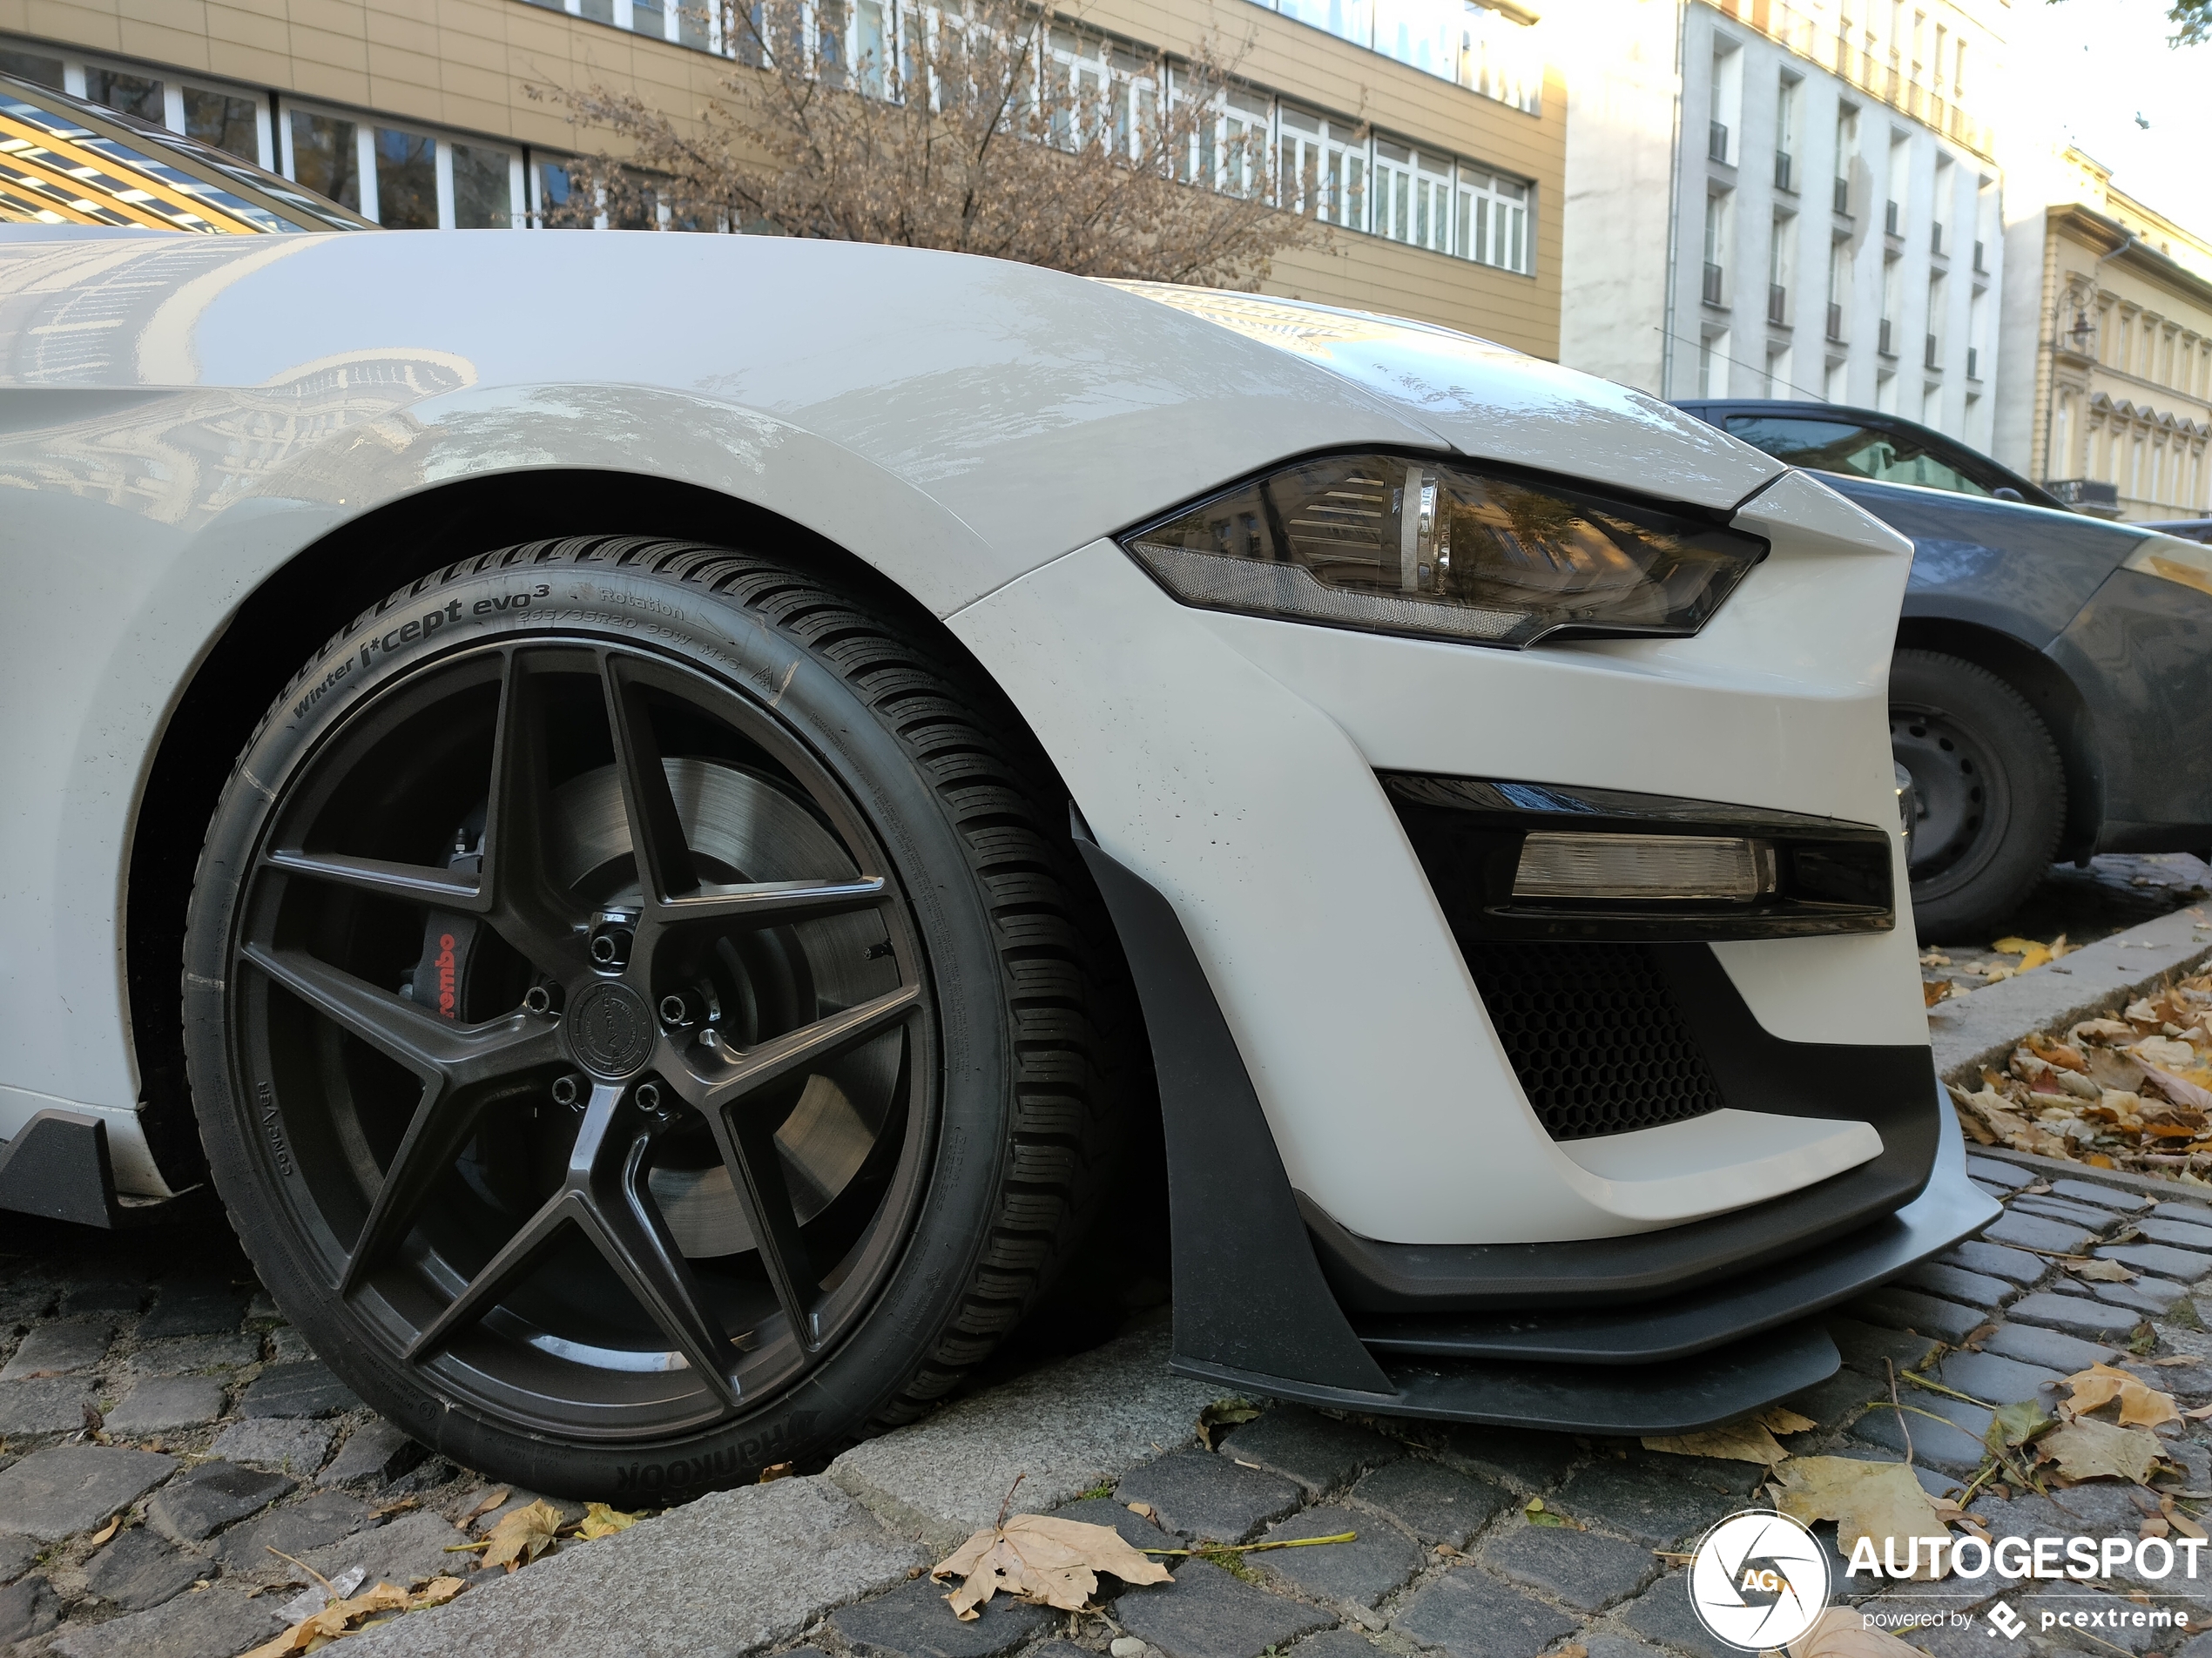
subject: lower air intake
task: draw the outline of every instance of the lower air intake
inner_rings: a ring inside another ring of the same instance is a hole
[[[1532,1107],[1552,1139],[1568,1141],[1617,1134],[1691,1118],[1723,1107],[1713,1076],[1647,946],[1628,943],[1486,942],[1462,939],[1463,953],[1513,1068]]]

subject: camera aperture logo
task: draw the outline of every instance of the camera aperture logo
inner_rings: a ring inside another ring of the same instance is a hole
[[[1707,1631],[1723,1643],[1748,1651],[1783,1648],[1803,1636],[1817,1623],[1826,1607],[1831,1588],[1826,1555],[1808,1529],[1792,1518],[1770,1511],[1744,1511],[1723,1520],[1704,1536],[1695,1553],[1687,1581],[1693,1610]]]

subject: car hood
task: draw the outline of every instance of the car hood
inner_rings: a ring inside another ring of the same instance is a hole
[[[767,503],[852,546],[881,538],[879,528],[846,529],[849,502],[873,502],[895,523],[926,500],[947,536],[914,590],[941,613],[1068,551],[1297,454],[1360,446],[1447,449],[1724,511],[1785,469],[1769,457],[1641,394],[1445,330],[1251,296],[1108,284],[1022,265],[934,252],[782,238],[612,233],[433,232],[251,239],[22,226],[0,231],[0,423],[24,433],[51,470],[54,441],[29,438],[32,403],[61,414],[69,399],[17,399],[13,390],[195,394],[186,435],[163,399],[131,445],[192,448],[226,491],[322,500],[350,515],[389,496],[482,470],[582,464],[687,480]],[[805,514],[754,484],[796,442],[817,457]],[[176,502],[137,509],[185,527],[232,495],[186,496],[173,461],[157,482]],[[286,441],[246,450],[225,401]]]

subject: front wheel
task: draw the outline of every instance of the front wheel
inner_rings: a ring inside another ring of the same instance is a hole
[[[2066,820],[2067,792],[2061,758],[2044,724],[2020,692],[1989,671],[1960,658],[1932,650],[1897,650],[1890,677],[1890,725],[1895,762],[1911,778],[1910,888],[1917,930],[1922,940],[1961,940],[1983,935],[2009,915],[2047,874]]]
[[[192,904],[185,958],[186,1042],[196,1105],[216,1182],[265,1284],[318,1351],[369,1403],[456,1461],[542,1490],[634,1500],[732,1484],[920,1412],[1019,1318],[1069,1247],[1104,1169],[1116,1113],[1107,1034],[1120,1023],[1119,972],[1044,766],[988,687],[965,684],[896,623],[769,560],[708,547],[598,538],[493,553],[397,594],[314,658],[250,743],[214,816]]]

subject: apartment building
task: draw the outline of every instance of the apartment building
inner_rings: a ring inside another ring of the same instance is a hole
[[[536,227],[570,196],[570,158],[602,148],[603,136],[575,129],[547,91],[596,85],[631,92],[684,121],[745,75],[715,10],[668,0],[0,0],[0,71],[69,91],[216,143],[348,204],[388,227]],[[1161,52],[1193,56],[1210,46],[1238,57],[1239,78],[1213,111],[1221,155],[1245,152],[1231,140],[1251,133],[1264,140],[1267,183],[1286,206],[1332,226],[1326,246],[1285,253],[1264,286],[1268,292],[1435,320],[1548,358],[1558,354],[1566,102],[1531,12],[1502,0],[1106,0],[1083,8],[1079,26],[1054,30],[1046,70],[1142,105]],[[840,31],[851,58],[900,33],[900,0],[807,0],[813,28]],[[664,303],[673,296],[605,296],[615,303]],[[1217,188],[1256,187],[1220,176]]]
[[[2076,148],[2024,159],[2013,167],[2016,217],[2005,233],[2016,278],[2001,322],[2000,353],[2010,394],[1996,430],[1996,455],[2082,509],[2139,522],[2212,514],[2212,476],[2208,476],[2206,449],[2212,435],[2212,242],[2113,187],[2110,171]]]
[[[1728,395],[1825,401],[1897,412],[1985,448],[1992,434],[2004,253],[2000,183],[1990,130],[1973,114],[1974,85],[1997,68],[2002,42],[1967,9],[1938,3],[1910,9],[1899,0],[1844,0],[1802,9],[1764,0],[1599,0],[1607,56],[1574,65],[1568,152],[1562,361],[1669,398]]]

